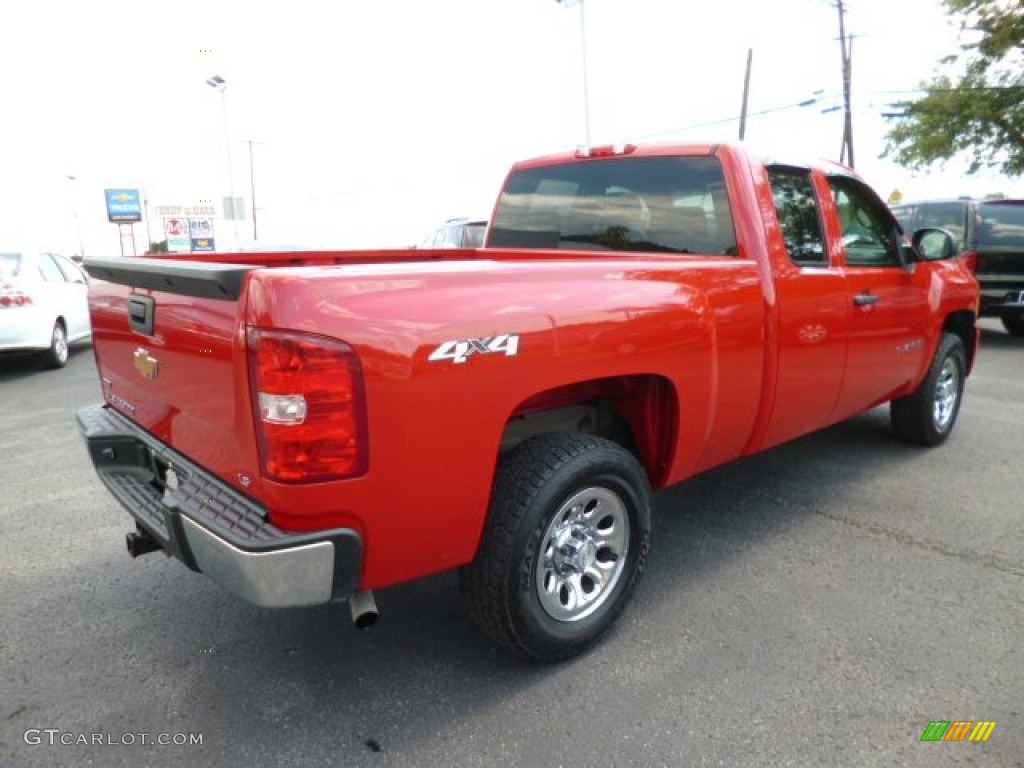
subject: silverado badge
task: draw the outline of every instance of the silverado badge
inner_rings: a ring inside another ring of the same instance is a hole
[[[143,377],[149,380],[155,380],[159,374],[159,364],[156,358],[152,357],[149,352],[144,348],[140,347],[135,350],[133,357],[133,366],[141,373]]]

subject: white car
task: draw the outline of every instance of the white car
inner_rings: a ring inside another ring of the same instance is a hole
[[[468,248],[478,248],[482,247],[486,231],[487,220],[472,220],[464,218],[449,219],[445,224],[432,232],[424,239],[418,248],[427,249]]]
[[[56,368],[64,367],[68,359],[70,344],[92,338],[88,304],[88,279],[84,271],[71,260],[56,254],[23,250],[5,250],[0,247],[0,352],[38,350],[48,366]]]

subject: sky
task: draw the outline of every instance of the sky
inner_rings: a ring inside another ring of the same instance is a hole
[[[839,159],[842,111],[841,84],[837,12],[830,0],[584,0],[583,8],[553,0],[288,0],[174,0],[170,3],[35,0],[0,7],[0,242],[31,244],[68,253],[117,256],[122,246],[117,226],[106,221],[104,188],[141,188],[148,203],[149,221],[133,226],[137,250],[164,236],[156,206],[218,203],[230,192],[245,199],[246,221],[214,223],[217,247],[398,247],[417,243],[447,218],[488,216],[506,171],[515,160],[574,148],[589,142],[727,140],[737,138],[747,51],[753,50],[746,139],[760,151],[775,156]],[[957,33],[939,0],[848,0],[847,30],[853,39],[853,133],[856,168],[884,198],[898,188],[905,198],[999,192],[1021,195],[1021,182],[988,175],[966,178],[964,162],[912,173],[880,158],[889,107],[936,73],[940,58],[956,50]],[[227,81],[223,94],[205,85],[213,74]],[[256,240],[249,206],[256,191]]]

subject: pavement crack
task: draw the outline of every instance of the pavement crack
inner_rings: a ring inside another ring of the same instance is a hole
[[[761,492],[754,495],[758,498],[779,507],[800,508],[818,516],[860,531],[892,540],[910,548],[954,558],[960,561],[1020,577],[1024,577],[1024,565],[993,555],[982,554],[972,550],[958,549],[939,543],[923,540],[893,528],[875,523],[871,523],[825,511],[819,508],[797,501],[781,499]],[[742,489],[729,483],[720,483],[723,487],[742,492]]]
[[[939,543],[922,540],[901,531],[875,523],[870,523],[827,512],[813,507],[806,507],[813,514],[861,531],[890,539],[910,548],[955,558],[964,562],[1017,576],[1024,577],[1024,566],[993,555],[982,554],[971,550],[956,549]]]

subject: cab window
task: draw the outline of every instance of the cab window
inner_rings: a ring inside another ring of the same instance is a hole
[[[808,171],[780,166],[769,166],[768,173],[777,215],[786,249],[791,260],[799,265],[824,265],[828,262],[824,243],[819,206]]]

